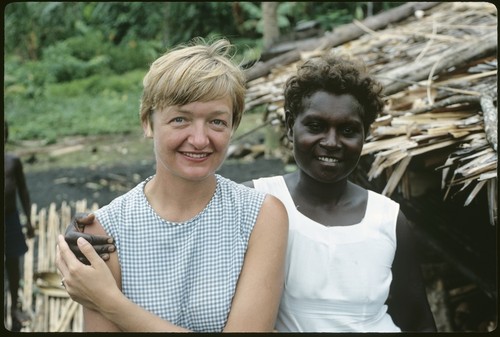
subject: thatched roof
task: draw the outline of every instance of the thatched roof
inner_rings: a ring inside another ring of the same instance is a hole
[[[375,157],[368,175],[369,180],[378,177],[382,172],[390,170],[391,174],[382,193],[390,196],[399,185],[412,159],[418,156],[432,156],[435,151],[448,151],[448,157],[437,168],[442,171],[442,187],[446,198],[452,188],[460,187],[459,193],[469,193],[465,205],[471,202],[480,190],[487,188],[491,223],[496,225],[497,219],[497,10],[493,4],[484,2],[435,3],[426,10],[418,10],[402,21],[394,22],[376,31],[363,24],[368,21],[351,23],[364,32],[358,37],[333,47],[327,43],[322,43],[314,50],[300,51],[301,61],[316,54],[331,51],[351,55],[364,61],[373,75],[384,84],[386,107],[373,125],[362,154]],[[248,81],[247,109],[266,104],[267,108],[267,119],[283,119],[283,85],[300,61],[273,66],[268,74]]]

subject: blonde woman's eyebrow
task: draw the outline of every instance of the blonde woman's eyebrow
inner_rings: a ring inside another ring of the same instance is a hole
[[[232,112],[231,111],[221,110],[214,110],[209,112],[209,115],[214,116],[227,115],[231,115]],[[189,110],[190,109],[179,108],[174,110],[177,111],[175,112],[186,114],[193,114],[193,111]]]

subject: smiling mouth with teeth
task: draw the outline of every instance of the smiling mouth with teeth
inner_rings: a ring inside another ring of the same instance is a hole
[[[200,159],[198,158],[204,158],[208,156],[208,154],[206,153],[184,153],[184,155],[188,157]]]
[[[318,160],[325,162],[332,163],[338,163],[339,161],[338,159],[330,157],[318,157]]]

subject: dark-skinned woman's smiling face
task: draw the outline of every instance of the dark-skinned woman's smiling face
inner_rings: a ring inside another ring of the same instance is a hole
[[[288,124],[289,130],[288,136],[293,140],[295,161],[302,170],[312,178],[325,183],[333,183],[347,178],[357,165],[362,151],[365,136],[363,127],[362,108],[356,99],[351,94],[334,94],[323,91],[319,91],[304,99],[304,110],[298,114],[292,126]]]

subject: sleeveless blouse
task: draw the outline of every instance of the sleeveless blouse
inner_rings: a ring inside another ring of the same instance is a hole
[[[393,322],[387,311],[386,301],[388,297],[392,276],[391,268],[396,248],[396,223],[400,205],[386,197],[368,190],[368,199],[366,213],[361,222],[355,225],[327,227],[305,216],[297,210],[282,176],[253,180],[255,188],[278,197],[285,204],[289,218],[289,234],[286,263],[285,285],[275,329],[281,332],[399,332],[400,330]]]
[[[236,183],[216,174],[217,183],[216,191],[204,210],[191,219],[181,223],[170,222],[161,218],[150,205],[145,196],[144,187],[151,177],[140,183],[136,187],[95,212],[96,216],[108,234],[115,239],[121,271],[122,283],[122,291],[126,297],[147,310],[176,325],[198,332],[221,332],[226,324],[236,286],[242,267],[249,239],[266,194]]]

